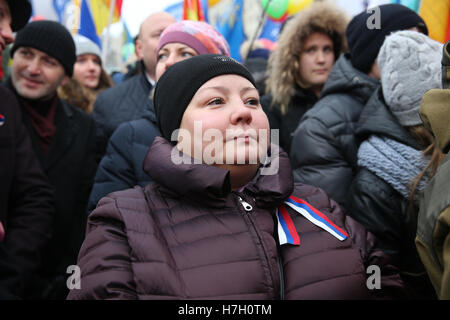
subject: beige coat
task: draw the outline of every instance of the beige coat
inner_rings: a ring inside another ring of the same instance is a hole
[[[418,227],[416,239],[416,245],[421,258],[440,299],[450,299],[450,185],[448,182],[450,179],[450,156],[448,153],[450,146],[450,128],[448,125],[448,121],[450,114],[448,108],[450,101],[450,90],[439,90],[435,89],[427,92],[424,97],[420,111],[420,113],[425,125],[434,133],[440,149],[447,154],[446,158],[442,162],[436,174],[427,187],[421,200],[418,222]]]

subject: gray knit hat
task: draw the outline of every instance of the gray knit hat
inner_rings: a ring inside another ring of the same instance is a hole
[[[422,124],[422,121],[419,115],[419,110],[423,96],[429,89],[441,88],[441,72],[442,44],[434,40],[423,34],[412,31],[400,31],[394,33],[387,37],[380,50],[378,58],[378,62],[381,72],[381,80],[383,95],[386,102],[392,112],[397,118],[402,126],[412,126]]]
[[[82,55],[85,54],[92,54],[98,56],[101,60],[101,54],[100,49],[98,45],[88,38],[84,36],[77,34],[73,34],[73,39],[75,43],[76,51],[76,56]]]

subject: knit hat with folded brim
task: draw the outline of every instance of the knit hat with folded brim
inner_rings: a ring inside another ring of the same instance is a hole
[[[221,75],[232,74],[240,75],[250,81],[256,87],[253,77],[247,68],[232,58],[222,55],[210,54],[196,56],[177,63],[168,68],[158,81],[155,88],[154,99],[154,106],[157,119],[158,125],[163,137],[170,141],[173,131],[178,129],[185,111],[198,89],[206,82],[213,78]]]
[[[354,17],[347,26],[346,34],[350,55],[352,65],[357,69],[365,73],[369,72],[371,67],[375,61],[386,36],[396,31],[405,30],[416,27],[424,34],[428,34],[428,30],[424,21],[416,12],[401,4],[385,4],[362,12]]]
[[[162,32],[157,48],[157,52],[168,43],[182,43],[193,49],[199,54],[220,54],[228,56],[230,55],[229,45],[224,37],[211,25],[205,22],[199,21],[184,20],[170,25]]]
[[[378,62],[381,72],[381,82],[384,99],[391,111],[396,117],[402,126],[413,126],[423,124],[419,114],[419,110],[423,96],[428,90],[441,88],[441,62],[443,45],[423,34],[412,31],[399,31],[387,37],[380,51],[378,58]]]
[[[73,66],[76,60],[75,49],[75,45],[71,35],[67,28],[58,22],[47,20],[42,20],[29,23],[17,33],[11,52],[11,57],[19,47],[30,47],[41,51],[45,53],[59,61],[63,67],[67,76],[71,77],[73,73]]]

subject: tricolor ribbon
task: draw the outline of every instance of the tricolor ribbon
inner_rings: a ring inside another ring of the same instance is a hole
[[[278,233],[279,241],[280,245],[287,244],[287,243],[295,245],[300,245],[300,238],[296,230],[293,222],[290,217],[288,212],[284,206],[280,206],[277,211],[278,227]]]
[[[290,196],[286,202],[284,203],[306,218],[312,223],[326,231],[341,241],[343,241],[348,238],[348,233],[334,223],[325,215],[305,201],[294,196]],[[290,217],[288,212],[284,206],[282,206],[277,210],[278,228],[278,233],[280,245],[287,244],[300,245],[300,238]]]

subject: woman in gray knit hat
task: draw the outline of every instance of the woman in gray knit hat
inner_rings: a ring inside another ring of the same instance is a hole
[[[76,61],[74,65],[72,78],[65,84],[59,88],[58,92],[61,98],[89,113],[93,112],[93,104],[98,94],[104,90],[114,85],[112,80],[102,66],[101,54],[100,49],[96,43],[81,35],[77,34],[73,36],[76,49]]]
[[[441,68],[440,64],[442,45],[423,34],[411,31],[399,31],[387,37],[379,53],[378,60],[381,72],[381,89],[376,91],[365,107],[357,125],[357,133],[362,142],[358,151],[358,172],[349,190],[348,213],[377,236],[384,251],[394,258],[412,298],[434,298],[434,293],[418,255],[414,243],[419,198],[430,178],[435,172],[442,158],[442,154],[434,143],[433,137],[424,127],[419,114],[420,104],[423,96],[427,91],[441,86]]]

